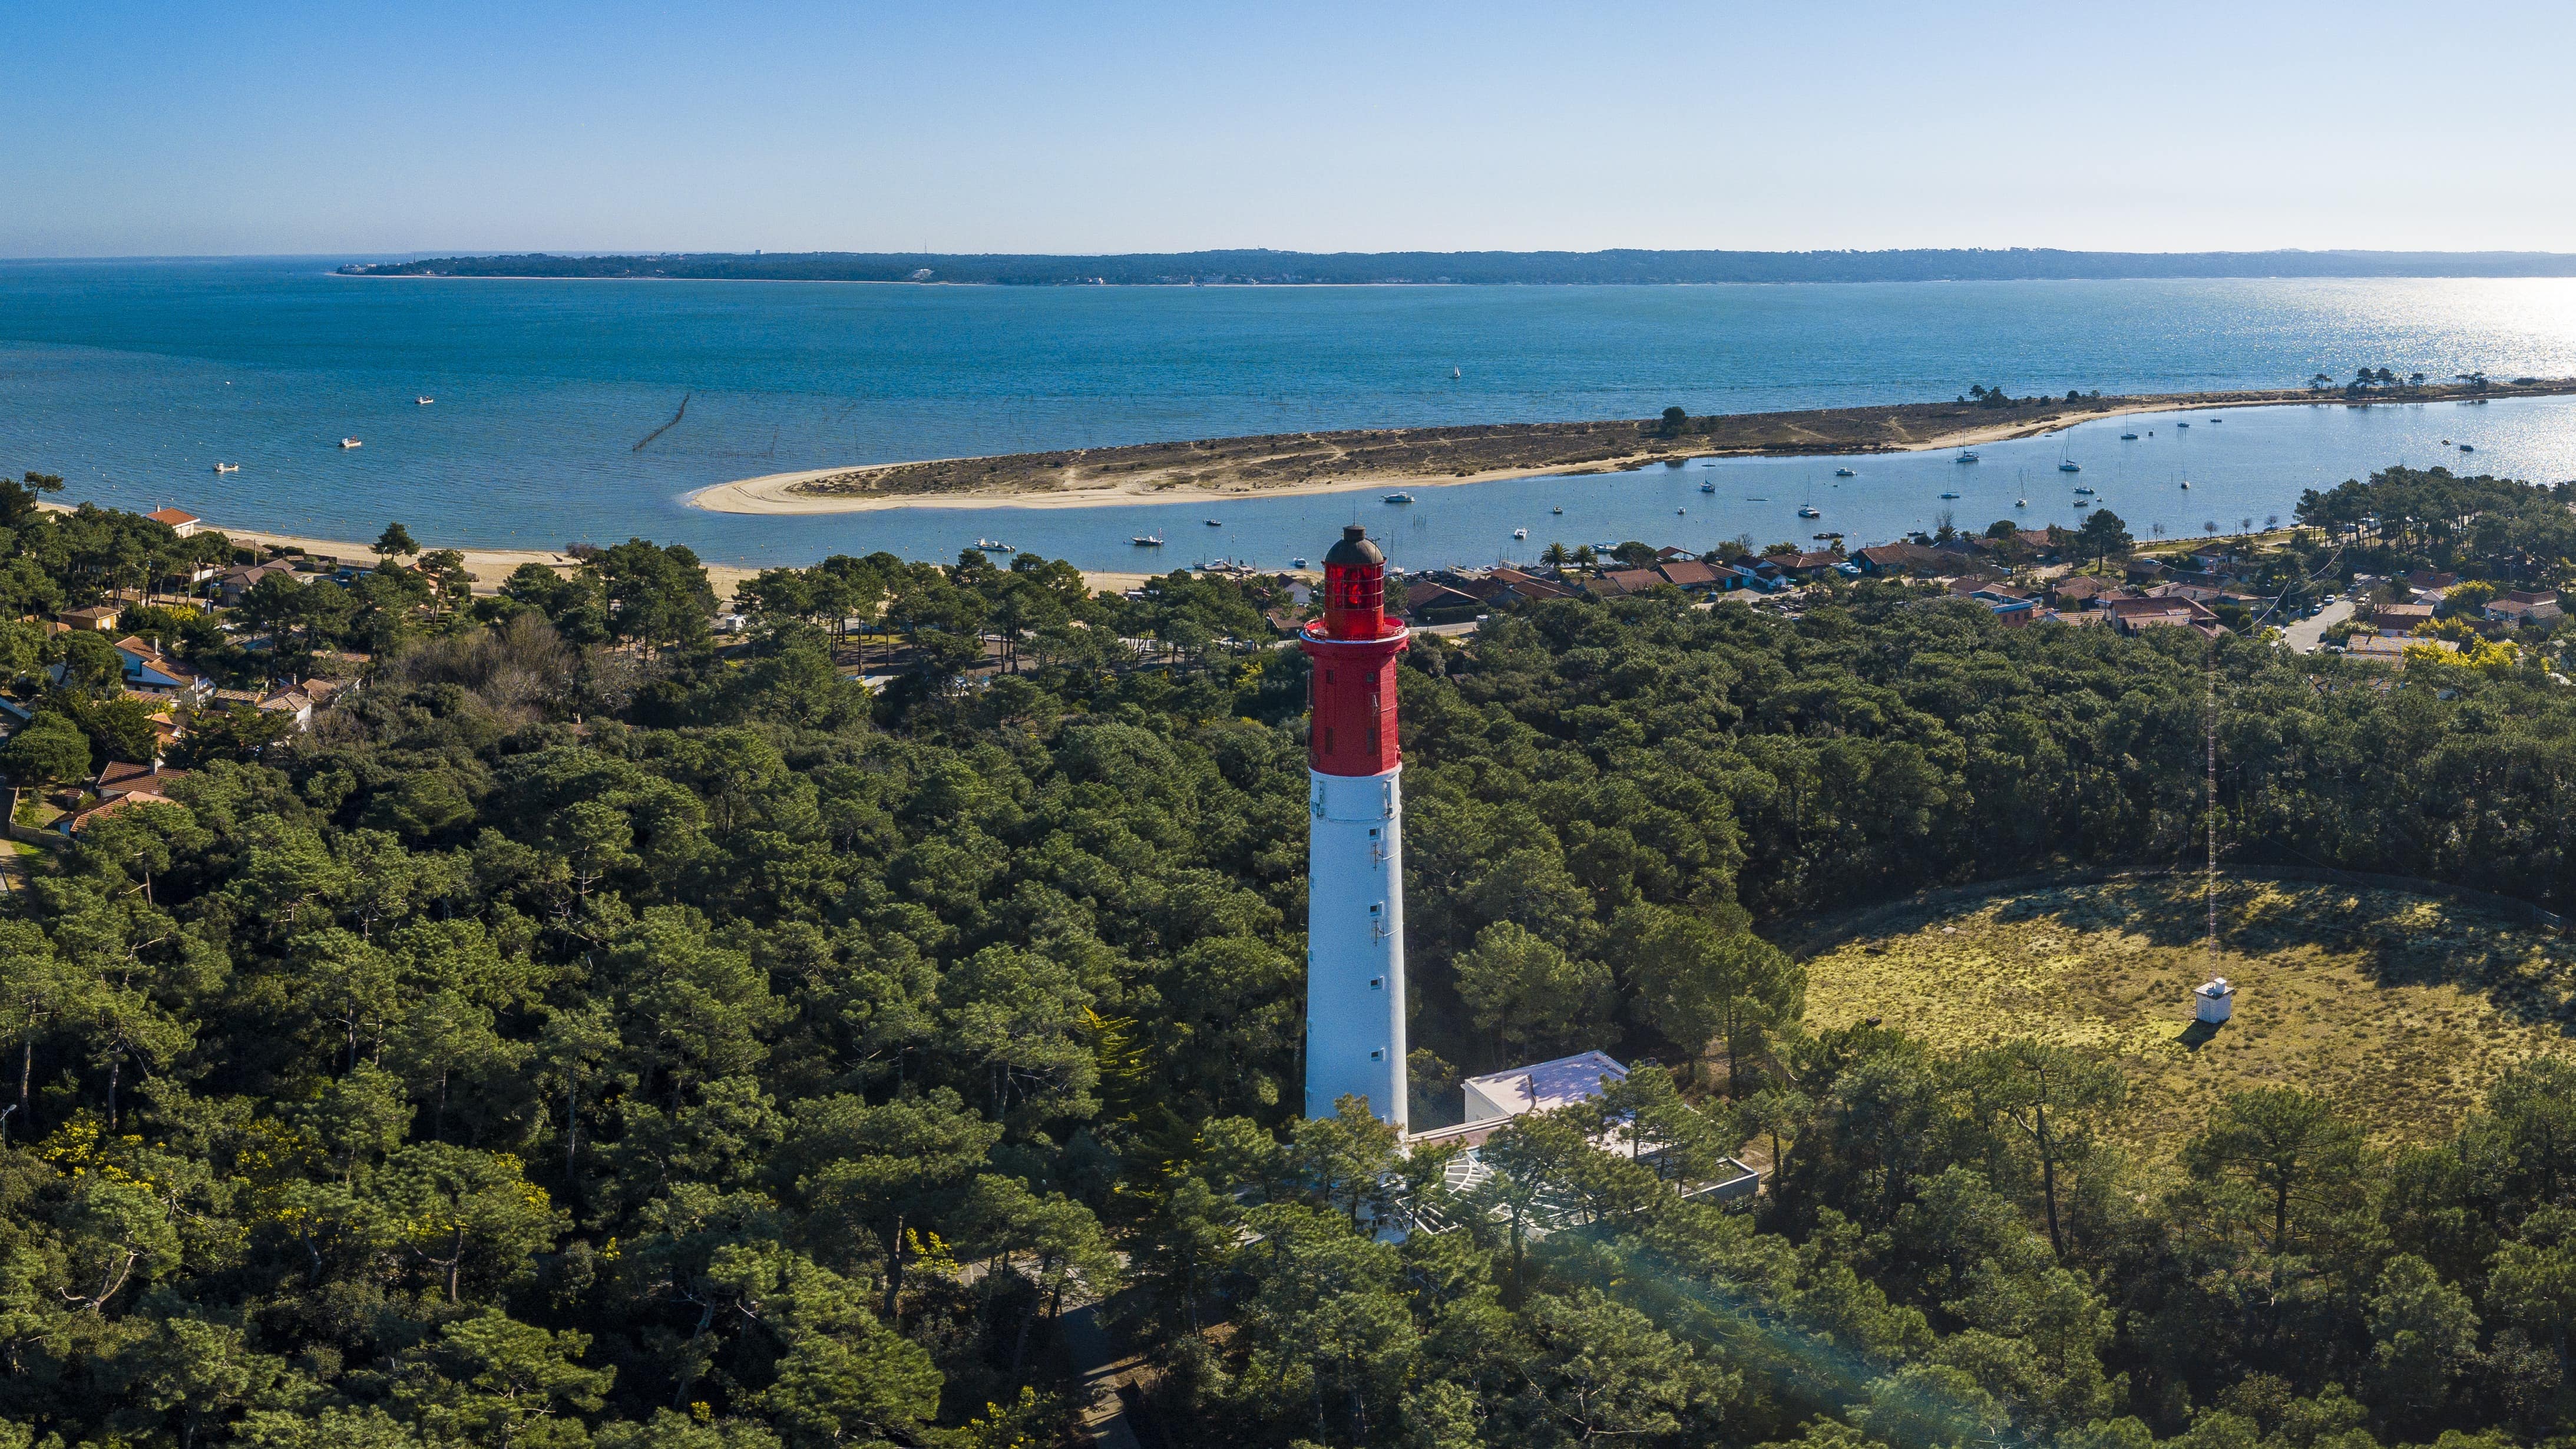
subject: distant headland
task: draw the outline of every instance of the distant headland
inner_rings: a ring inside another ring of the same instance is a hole
[[[1314,253],[1253,249],[1096,255],[808,252],[457,256],[340,267],[350,276],[554,279],[747,280],[1000,285],[1637,285],[2213,278],[2576,277],[2576,254],[2529,252],[2264,251],[2260,252],[2105,252],[2012,248],[1786,252],[1661,250]]]

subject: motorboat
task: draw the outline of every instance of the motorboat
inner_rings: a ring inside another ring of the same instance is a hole
[[[2473,444],[2464,442],[2457,445],[2460,452],[2467,453],[2474,452],[2475,448]]]
[[[339,441],[338,446],[342,449],[355,449],[363,446],[361,441],[353,437],[345,437]]]
[[[2180,483],[2180,489],[2188,491],[2192,485],[2187,480]]]
[[[1222,527],[1220,520],[1213,518],[1204,520],[1205,525],[1211,527]]]
[[[1962,496],[1955,491],[1945,491],[1938,495],[1942,500],[1956,500]]]
[[[1301,570],[1309,567],[1308,560],[1303,557],[1295,557],[1290,560],[1290,568]]]
[[[1164,547],[1164,539],[1159,536],[1145,535],[1131,537],[1131,544],[1142,547]]]
[[[1412,504],[1415,500],[1411,494],[1404,492],[1398,492],[1383,496],[1383,501],[1388,504]]]
[[[1562,515],[1564,511],[1562,506],[1552,508],[1552,514],[1557,515]]]
[[[2139,434],[2133,431],[2125,432],[2121,435],[2121,440],[2126,441],[2134,441],[2139,439]]]
[[[219,462],[213,465],[213,471],[218,474],[236,473],[240,471],[240,465]]]
[[[2178,421],[2175,425],[2177,429],[2186,430],[2192,425],[2187,421]]]
[[[979,551],[1007,553],[1015,551],[1011,546],[1003,542],[986,538],[979,538],[974,545]]]
[[[2074,506],[2079,509],[2092,506],[2092,500],[2084,498],[2079,498],[2074,500]]]
[[[2027,498],[2022,499],[2016,499],[2015,508],[2028,508]]]
[[[2080,465],[2071,460],[2063,460],[2058,466],[2058,471],[2065,473],[2077,473],[2081,471]]]
[[[2073,491],[2078,495],[2089,496],[2095,494],[2096,490],[2088,486],[2078,486]]]
[[[435,401],[435,397],[425,395],[415,397],[416,404],[424,406],[433,404]]]
[[[1686,515],[1686,509],[1681,508],[1676,508],[1676,516]]]
[[[1525,528],[1518,528],[1514,530],[1512,535],[1515,540],[1526,540],[1528,536],[1528,530]]]
[[[1842,478],[1849,478],[1857,476],[1855,471],[1848,467],[1840,467],[1835,472],[1835,476]]]

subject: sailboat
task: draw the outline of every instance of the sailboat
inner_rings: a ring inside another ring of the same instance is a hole
[[[1452,380],[1460,380],[1463,375],[1462,371],[1457,367],[1453,365]]]
[[[1855,471],[1848,467],[1840,467],[1835,471],[1835,476],[1839,478],[1849,478],[1857,476]]]
[[[2071,460],[2066,454],[2063,443],[2061,449],[2061,461],[2058,466],[2058,470],[2065,473],[2075,473],[2081,471],[2080,465]]]
[[[1979,461],[1979,455],[1972,450],[1962,449],[1955,460],[1959,464],[1973,464]]]
[[[1821,512],[1812,504],[1812,484],[1810,484],[1808,498],[1797,511],[1797,516],[1807,519],[1821,518]]]

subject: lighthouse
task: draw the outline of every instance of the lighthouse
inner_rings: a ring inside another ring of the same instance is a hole
[[[1400,762],[1397,737],[1397,662],[1409,642],[1409,630],[1384,614],[1384,555],[1355,524],[1324,557],[1325,616],[1303,629],[1300,643],[1310,662],[1310,852],[1305,1110],[1308,1117],[1331,1117],[1341,1096],[1359,1095],[1374,1115],[1402,1131],[1407,1127],[1406,1010],[1403,933]]]

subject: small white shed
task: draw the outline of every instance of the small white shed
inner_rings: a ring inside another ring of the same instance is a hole
[[[2195,990],[2197,1022],[2216,1025],[2225,1023],[2231,1018],[2234,987],[2225,977],[2215,977]]]

